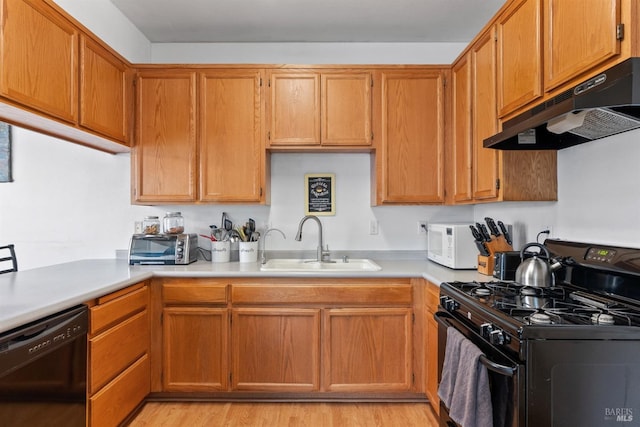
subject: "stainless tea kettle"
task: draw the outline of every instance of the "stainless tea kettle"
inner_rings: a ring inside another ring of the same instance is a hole
[[[555,278],[553,272],[562,267],[561,263],[551,259],[550,255],[546,247],[537,243],[528,243],[522,249],[520,253],[521,261],[515,272],[515,281],[521,285],[541,288],[554,286],[555,282]],[[538,247],[540,252],[525,260],[525,251],[531,247]],[[544,252],[544,258],[542,255]]]

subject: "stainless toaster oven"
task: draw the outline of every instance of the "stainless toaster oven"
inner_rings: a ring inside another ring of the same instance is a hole
[[[197,257],[198,241],[197,234],[180,234],[174,235],[162,234],[154,235],[134,234],[131,239],[128,256],[130,265],[138,264],[145,265],[185,265],[196,261]]]

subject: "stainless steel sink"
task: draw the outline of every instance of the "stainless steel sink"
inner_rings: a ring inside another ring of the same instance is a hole
[[[321,263],[314,259],[270,259],[259,268],[263,271],[281,272],[294,271],[327,272],[341,272],[378,271],[382,269],[377,263],[369,259],[348,259],[346,262],[341,259],[331,260],[331,262],[325,262]]]

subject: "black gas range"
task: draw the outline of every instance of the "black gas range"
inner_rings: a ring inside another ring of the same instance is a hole
[[[556,272],[555,286],[547,288],[526,287],[513,282],[493,281],[485,283],[471,282],[441,283],[439,312],[435,315],[439,323],[440,366],[442,370],[448,327],[455,328],[482,351],[481,362],[485,364],[490,374],[492,388],[501,383],[499,394],[492,391],[491,398],[494,403],[493,427],[579,426],[584,427],[621,426],[640,426],[640,249],[635,249],[547,239],[545,245],[552,255],[562,263],[562,268]],[[448,417],[449,409],[443,404],[441,408],[442,426],[458,425]]]

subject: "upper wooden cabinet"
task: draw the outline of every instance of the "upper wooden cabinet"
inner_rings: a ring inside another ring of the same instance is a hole
[[[134,186],[134,201],[145,203],[160,202],[195,202],[197,197],[196,187],[196,73],[192,71],[172,70],[146,70],[138,73],[137,85],[136,141],[132,162]]]
[[[498,117],[507,120],[540,102],[555,96],[583,81],[630,57],[640,55],[640,29],[637,23],[640,10],[640,3],[634,0],[593,0],[588,2],[552,0],[510,0],[491,22],[497,29],[498,52],[497,63],[497,85]]]
[[[0,37],[0,100],[3,104],[0,114],[0,118],[20,126],[110,152],[127,152],[130,141],[133,98],[133,83],[131,67],[126,61],[70,17],[52,2],[39,0],[0,0],[0,11],[2,23]]]
[[[492,26],[476,40],[469,50],[454,63],[452,70],[453,79],[452,138],[448,148],[448,161],[447,190],[453,195],[447,197],[447,203],[459,204],[504,201],[540,201],[557,199],[557,155],[555,151],[502,151],[483,147],[483,140],[496,133],[498,128],[496,86],[496,48],[495,27]],[[469,195],[469,184],[473,190]],[[469,171],[469,162],[472,166]]]
[[[497,86],[498,116],[502,117],[542,96],[542,0],[517,0],[499,17],[496,24],[498,49],[497,54]]]
[[[210,202],[254,202],[259,203],[262,199],[265,158],[263,132],[263,106],[261,86],[262,70],[221,70],[200,72],[199,104],[200,108],[200,147],[199,151],[200,187],[200,200]]]
[[[544,60],[545,68],[544,72],[545,90],[549,91],[620,54],[620,37],[617,37],[617,27],[621,20],[621,2],[627,0],[592,0],[586,3],[582,1],[552,0],[545,0],[544,19],[545,37]],[[636,21],[629,24],[637,26],[637,16]]]
[[[130,123],[132,106],[133,80],[133,73],[127,65],[106,49],[92,39],[82,35],[80,51],[80,125],[127,144],[130,142]]]
[[[78,117],[78,46],[79,30],[67,20],[42,1],[28,0],[3,0],[1,12],[2,32],[0,71],[0,94],[16,102],[68,122],[75,123]]]
[[[269,75],[270,97],[270,124],[268,132],[270,145],[320,145],[320,75],[316,73],[286,73],[274,72]]]
[[[354,147],[371,145],[371,73],[361,71],[327,72],[303,71],[278,71],[270,71],[268,79],[270,88],[269,104],[268,143],[270,147],[339,146]]]
[[[367,72],[355,72],[353,73],[322,73],[321,78],[321,136],[323,145],[346,146],[371,146],[371,87],[372,83],[371,74]]]
[[[471,47],[472,73],[472,132],[473,180],[473,196],[475,200],[488,199],[496,199],[500,188],[498,162],[500,151],[483,147],[483,140],[497,132],[496,91],[496,45],[494,37],[494,29],[492,28]]]
[[[380,84],[376,94],[376,117],[380,118],[378,125],[380,130],[375,133],[381,136],[376,139],[376,179],[372,180],[375,186],[376,204],[394,203],[415,204],[443,203],[444,197],[444,164],[445,106],[444,83],[445,69],[434,67],[401,71],[385,70],[381,72]]]
[[[216,202],[261,202],[265,200],[264,183],[266,164],[263,140],[263,107],[261,85],[261,70],[186,70],[143,70],[138,73],[136,126],[137,138],[134,150],[134,200],[141,203]]]
[[[472,70],[471,55],[467,54],[456,62],[452,68],[452,86],[451,99],[452,103],[451,128],[451,140],[447,148],[450,153],[450,162],[448,166],[447,177],[451,185],[450,192],[454,203],[473,202],[472,181],[472,122],[471,118],[472,114]]]

